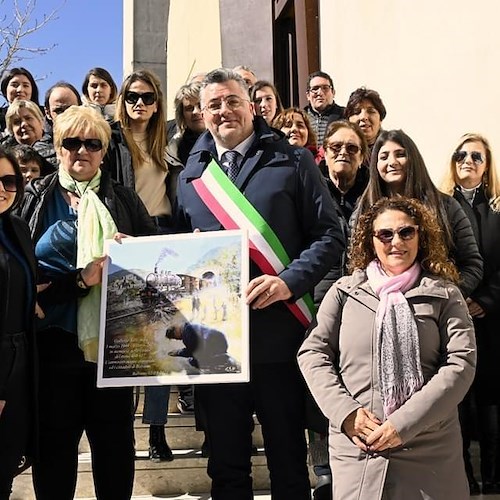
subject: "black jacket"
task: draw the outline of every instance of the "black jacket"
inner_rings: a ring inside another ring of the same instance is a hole
[[[8,295],[10,275],[6,266],[0,266],[0,337],[5,336],[5,328],[7,313],[7,309],[14,308],[18,309],[24,314],[25,309],[31,312],[27,320],[27,329],[26,333],[30,347],[30,351],[34,352],[34,337],[33,333],[35,304],[36,296],[36,265],[32,243],[28,228],[25,222],[15,215],[9,214],[3,216],[4,230],[9,238],[20,251],[27,263],[31,272],[30,280],[31,288],[29,295],[32,299],[29,305],[12,303],[9,299]],[[5,399],[4,391],[8,381],[3,380],[0,376],[0,399]],[[4,258],[3,253],[0,251],[0,259]]]
[[[326,179],[329,190],[337,206],[337,211],[340,212],[339,218],[347,240],[347,242],[350,236],[349,231],[349,221],[356,206],[358,200],[363,193],[369,181],[369,172],[365,167],[361,166],[357,172],[354,185],[345,193],[341,193],[329,177]],[[318,306],[333,283],[346,273],[347,253],[347,249],[340,258],[338,262],[332,267],[315,288],[314,295],[314,303]]]
[[[459,202],[470,221],[484,262],[484,274],[482,280],[471,294],[471,298],[479,304],[486,313],[484,318],[474,317],[478,355],[478,359],[474,389],[477,400],[480,404],[491,405],[500,405],[500,365],[498,361],[498,353],[500,349],[500,336],[498,332],[500,313],[500,213],[493,210],[482,186],[476,191],[471,207],[458,188],[455,189],[453,196]]]
[[[493,211],[486,196],[481,186],[477,191],[471,206],[457,188],[454,192],[454,197],[460,204],[470,221],[481,254],[484,262],[484,273],[481,281],[471,295],[474,300],[479,303],[484,310],[490,315],[500,316],[500,213]]]
[[[461,281],[458,285],[465,298],[470,296],[479,284],[483,276],[483,260],[479,251],[470,222],[466,214],[460,205],[453,197],[441,193],[442,200],[446,213],[452,236],[453,246],[450,250],[450,256],[456,265],[460,274]]]
[[[0,266],[0,399],[9,401],[11,391],[22,391],[23,387],[18,385],[20,371],[26,362],[26,368],[29,372],[29,396],[31,400],[31,435],[25,451],[26,456],[37,457],[38,425],[38,402],[37,398],[38,372],[38,360],[34,327],[36,292],[36,264],[32,242],[27,224],[18,217],[7,213],[3,218],[5,232],[11,241],[15,243],[28,264],[30,271],[30,281],[31,289],[29,295],[32,301],[28,304],[11,303],[8,296],[10,274],[5,266]],[[16,308],[22,314],[28,313],[26,320],[26,335],[28,347],[27,354],[27,360],[20,356],[18,352],[14,353],[10,344],[1,342],[5,334],[5,321],[8,309]],[[13,412],[14,422],[10,418],[10,424],[14,433],[17,421]],[[0,259],[5,258],[0,251]]]
[[[131,155],[119,122],[116,122],[111,125],[112,133],[110,143],[103,161],[102,170],[108,171],[113,179],[122,185],[135,190],[135,178]]]
[[[113,181],[107,172],[102,172],[100,188],[98,196],[109,211],[117,227],[118,231],[131,236],[143,236],[157,233],[156,227],[149,216],[145,207],[136,192]],[[18,213],[23,218],[28,222],[33,240],[36,244],[42,233],[43,229],[43,218],[47,204],[55,189],[59,188],[58,173],[54,172],[48,176],[34,180],[26,186],[25,194]],[[64,301],[67,297],[82,296],[82,290],[77,287],[75,277],[77,270],[67,274],[58,281],[56,287],[54,283],[43,292],[44,300],[57,302]]]

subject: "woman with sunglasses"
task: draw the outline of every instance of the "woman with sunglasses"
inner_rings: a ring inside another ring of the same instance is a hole
[[[440,225],[434,214],[419,201],[402,197],[380,199],[361,216],[350,245],[350,275],[339,279],[327,293],[317,313],[317,323],[299,350],[298,361],[309,388],[329,421],[330,463],[334,478],[334,498],[345,500],[417,499],[438,500],[465,500],[470,497],[463,464],[457,406],[472,384],[476,359],[474,331],[465,300],[456,284],[459,279],[457,269],[449,259]]]
[[[103,167],[109,169],[113,178],[122,184],[135,190],[144,203],[150,216],[162,233],[172,232],[171,226],[172,204],[168,193],[175,194],[174,177],[170,176],[166,152],[167,138],[163,98],[159,78],[150,71],[140,70],[129,75],[123,83],[117,101],[116,122],[113,126],[112,143]],[[170,391],[169,385],[145,388],[145,403],[144,422],[150,424],[149,453],[150,459],[156,462],[173,460],[173,454],[166,440],[165,428],[167,409],[166,404]]]
[[[105,500],[127,500],[131,498],[134,474],[133,388],[116,388],[96,389],[96,369],[99,328],[100,287],[103,262],[103,244],[105,239],[152,234],[155,228],[142,202],[135,192],[112,181],[108,172],[101,171],[100,166],[108,146],[111,134],[110,126],[99,112],[89,107],[72,106],[59,116],[54,125],[54,144],[59,160],[59,171],[42,178],[36,179],[27,186],[20,213],[29,225],[34,243],[40,280],[52,283],[38,298],[46,317],[36,323],[39,360],[39,459],[33,464],[33,479],[37,499],[72,499],[75,493],[78,459],[78,444],[84,430],[91,445],[93,478],[97,498]]]
[[[461,137],[450,159],[442,190],[451,195],[459,202],[471,222],[484,263],[484,272],[483,279],[467,300],[469,311],[473,318],[476,335],[478,355],[478,363],[475,380],[471,391],[459,407],[464,445],[464,456],[471,494],[480,494],[480,489],[474,475],[469,453],[469,449],[474,422],[472,407],[476,406],[480,451],[480,469],[483,495],[500,493],[500,365],[497,360],[500,349],[499,329],[500,281],[500,181],[489,142],[483,135],[469,133]]]
[[[165,232],[170,229],[172,208],[167,192],[168,182],[168,167],[165,157],[167,141],[163,96],[159,78],[148,70],[140,70],[129,75],[123,83],[117,99],[117,106],[111,144],[104,163],[104,168],[109,169],[112,178],[122,184],[135,190],[144,203],[150,215]]]
[[[25,222],[11,214],[23,197],[23,179],[19,165],[14,155],[6,149],[0,147],[0,341],[0,499],[5,500],[9,498],[13,479],[17,472],[23,456],[32,454],[31,443],[35,419],[34,390],[34,338],[33,329],[36,292],[35,287],[36,267],[29,230]]]
[[[482,277],[483,264],[470,222],[459,203],[450,196],[439,192],[433,183],[428,172],[423,158],[413,140],[401,130],[382,131],[374,145],[370,162],[370,173],[368,186],[359,201],[359,205],[352,217],[351,224],[355,224],[359,214],[365,212],[382,197],[403,196],[420,200],[435,213],[444,235],[445,244],[451,259],[457,267],[460,274],[459,286],[465,297],[469,296],[478,285]]]
[[[368,148],[364,135],[356,124],[340,119],[329,124],[326,130],[323,145],[325,161],[320,163],[319,167],[326,170],[325,175],[329,192],[336,203],[337,213],[347,241],[349,237],[349,221],[358,199],[364,191],[368,182],[368,169],[363,166],[363,161],[367,154]],[[313,499],[332,500],[331,489],[332,478],[328,460],[328,422],[311,398],[307,400],[309,430],[314,430],[315,434],[309,434],[309,444],[311,460],[313,464],[315,473],[318,478],[314,492]],[[344,251],[338,258],[336,263],[316,286],[314,290],[314,301],[317,308],[321,303],[327,292],[338,279],[345,274],[345,266],[346,256]],[[325,162],[327,167],[322,167]]]

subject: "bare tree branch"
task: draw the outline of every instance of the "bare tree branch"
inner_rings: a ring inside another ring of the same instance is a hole
[[[28,38],[36,32],[44,28],[51,22],[58,19],[57,15],[67,0],[62,0],[61,5],[47,14],[43,14],[41,19],[34,17],[35,10],[37,5],[37,0],[0,0],[0,10],[7,12],[0,19],[0,75],[8,68],[17,65],[20,61],[43,55],[54,48],[58,44],[54,44],[44,47],[35,47],[30,45]]]

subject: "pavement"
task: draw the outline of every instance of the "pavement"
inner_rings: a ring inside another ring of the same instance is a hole
[[[148,495],[144,496],[133,496],[131,500],[198,500],[211,500],[211,497],[209,493],[197,494],[187,494],[177,496],[168,495],[152,496]],[[254,492],[254,496],[256,500],[271,500],[271,495],[269,491]],[[80,500],[96,500],[94,496],[89,498],[79,499]],[[492,500],[493,500],[493,497],[487,497]]]

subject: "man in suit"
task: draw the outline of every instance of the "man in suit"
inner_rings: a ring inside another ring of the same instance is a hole
[[[254,411],[261,422],[273,500],[310,500],[304,427],[304,385],[296,364],[296,353],[304,337],[306,326],[292,311],[293,307],[324,275],[344,248],[345,244],[331,197],[310,152],[290,145],[285,139],[269,129],[263,119],[255,116],[246,85],[242,78],[231,70],[218,69],[209,73],[202,84],[201,105],[207,130],[193,147],[185,169],[180,175],[178,189],[177,223],[180,230],[219,230],[227,227],[210,200],[210,190],[198,188],[214,167],[233,191],[232,198],[242,197],[242,205],[249,203],[279,240],[289,260],[279,272],[263,272],[263,263],[253,256],[250,262],[250,282],[244,294],[250,307],[250,352],[251,374],[249,383],[201,385],[196,388],[197,398],[207,415],[207,431],[211,448],[208,473],[212,479],[212,499],[217,500],[248,500],[253,498],[251,472],[251,438]],[[220,208],[232,211],[231,201],[216,196]],[[232,183],[228,183],[219,166],[226,172]]]

